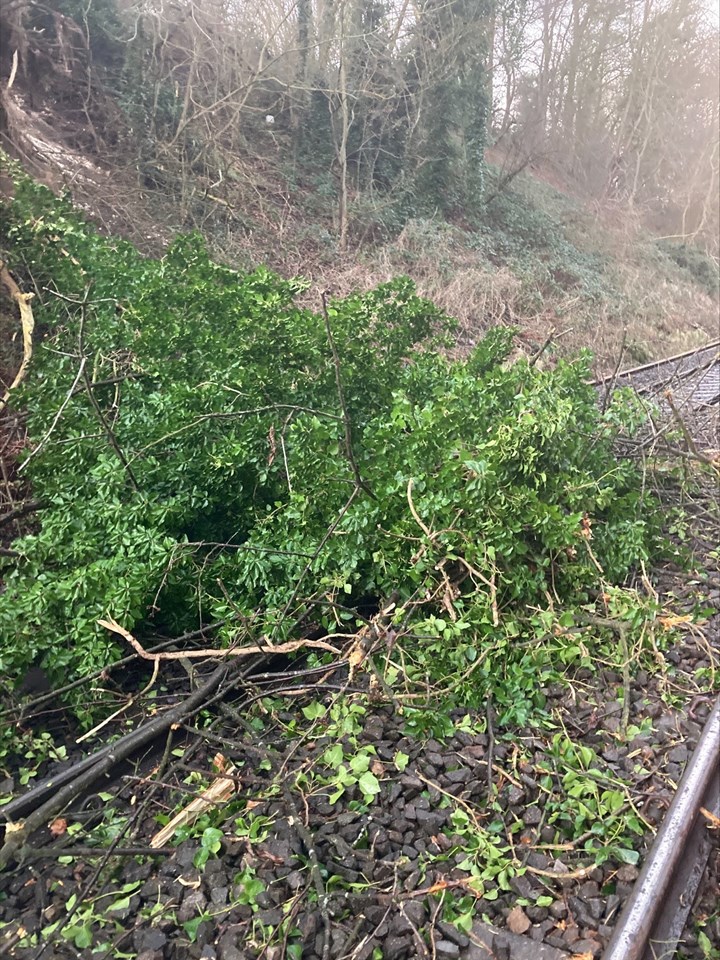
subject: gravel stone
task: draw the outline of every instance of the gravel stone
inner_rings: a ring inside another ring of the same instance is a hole
[[[623,864],[616,872],[617,880],[623,883],[631,883],[638,879],[639,873],[639,869],[635,865],[629,864]]]
[[[526,875],[514,876],[509,880],[509,884],[512,890],[520,896],[529,899],[533,899],[537,888],[530,878]]]
[[[443,779],[446,783],[457,784],[464,784],[468,782],[472,775],[472,771],[466,767],[448,771],[444,774]]]
[[[511,785],[508,791],[507,797],[507,801],[510,806],[517,806],[523,802],[526,796],[526,792],[523,788]]]
[[[246,954],[239,949],[237,945],[237,939],[234,934],[229,933],[222,936],[217,944],[219,960],[246,960]]]
[[[568,908],[564,901],[560,900],[556,900],[548,908],[551,916],[557,919],[564,919],[568,913]]]
[[[436,956],[441,960],[453,960],[460,957],[460,949],[458,945],[448,940],[439,940],[434,943]]]
[[[448,941],[456,945],[461,948],[465,948],[469,945],[470,941],[469,937],[452,924],[444,921],[441,921],[436,924],[438,930],[441,934],[444,941]]]
[[[447,815],[443,812],[436,812],[417,809],[416,813],[418,825],[423,827],[426,833],[434,833],[442,827],[446,821]]]
[[[534,923],[540,923],[546,920],[548,916],[548,912],[547,908],[534,905],[530,905],[524,908],[528,918]]]
[[[384,960],[397,960],[408,957],[408,952],[412,947],[412,942],[411,938],[403,936],[390,936],[385,939],[383,946],[383,956]]]
[[[423,781],[411,774],[406,773],[401,776],[399,783],[407,799],[411,799],[421,793],[425,787]]]
[[[204,893],[200,890],[187,889],[182,901],[182,905],[178,908],[177,915],[178,923],[183,924],[197,917],[205,908],[207,904],[207,899]]]
[[[403,905],[403,909],[405,914],[416,927],[422,926],[426,919],[426,905],[419,900],[412,900]]]
[[[570,909],[575,920],[580,926],[594,929],[602,914],[602,904],[599,900],[590,901],[586,901],[578,897],[570,897],[569,900]],[[595,904],[591,910],[590,903]]]
[[[191,946],[197,951],[196,956],[202,957],[202,951],[207,944],[215,938],[215,920],[205,920],[199,924],[196,930],[196,936],[195,943]]]
[[[602,950],[602,946],[597,940],[591,939],[581,939],[576,941],[571,945],[571,949],[574,954],[591,954],[593,958],[600,957]]]
[[[571,945],[580,939],[580,932],[578,926],[575,924],[569,924],[566,928],[563,934],[563,939],[566,945]]]
[[[197,844],[189,842],[184,842],[178,846],[174,859],[176,864],[184,870],[193,868],[194,859],[199,849]]]
[[[224,906],[228,900],[229,888],[225,886],[212,887],[210,896],[211,902],[216,906]]]
[[[604,913],[604,918],[607,920],[613,918],[617,912],[621,902],[620,897],[615,894],[610,894],[605,902]]]
[[[167,935],[160,930],[153,927],[143,927],[136,930],[133,935],[133,944],[136,950],[140,953],[144,951],[155,951],[163,949],[168,940]]]
[[[506,921],[509,929],[516,934],[525,934],[531,925],[531,921],[521,906],[516,906],[509,913]]]
[[[679,764],[683,764],[687,762],[689,755],[689,751],[687,747],[683,745],[678,745],[671,750],[668,755],[668,760],[673,763]]]

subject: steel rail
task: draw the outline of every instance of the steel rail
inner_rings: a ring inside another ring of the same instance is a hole
[[[662,378],[634,388],[638,394],[657,393],[672,385],[677,389],[681,389],[689,383],[695,382],[694,387],[695,391],[720,365],[720,359],[716,356],[707,361],[698,362],[696,366],[683,370],[676,368],[662,375]],[[632,377],[623,374],[618,380],[625,378],[621,385],[632,385]]]
[[[603,960],[673,960],[713,845],[701,807],[716,816],[720,815],[720,697],[718,697],[683,776],[674,798],[603,956]]]
[[[678,354],[665,358],[620,371],[617,375],[618,379],[625,377],[634,375],[657,368],[673,364],[707,351],[720,349],[720,340],[715,340],[703,346]],[[609,375],[595,380],[592,385],[600,386],[613,379],[613,375]],[[698,367],[693,367],[689,372],[694,372]],[[698,366],[703,366],[701,362]]]

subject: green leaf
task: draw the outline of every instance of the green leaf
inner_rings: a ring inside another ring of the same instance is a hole
[[[631,865],[636,865],[639,861],[639,852],[626,848],[615,848],[615,857],[623,863]]]
[[[130,901],[130,896],[125,896],[116,900],[109,905],[106,909],[108,912],[112,912],[125,910],[129,907]]]
[[[359,776],[369,769],[370,761],[370,756],[365,753],[358,753],[349,760],[350,769],[354,775]]]
[[[336,803],[345,792],[345,785],[340,785],[336,790],[331,792],[328,797],[328,801],[332,806]]]
[[[191,942],[195,942],[200,924],[206,919],[205,914],[200,914],[199,916],[183,923],[182,925],[185,932]]]
[[[316,720],[322,718],[326,712],[326,707],[316,701],[314,701],[309,704],[302,707],[302,714],[310,721]]]
[[[322,757],[322,763],[333,769],[339,768],[343,761],[344,757],[343,746],[339,743],[335,743],[325,751]]]
[[[222,830],[208,826],[203,832],[201,839],[201,846],[215,855],[220,849],[224,835]]]
[[[368,803],[380,792],[380,784],[376,776],[371,771],[366,771],[358,780],[358,785]]]
[[[90,947],[94,941],[92,929],[89,925],[79,925],[70,927],[64,934],[68,939],[72,939],[75,945],[79,949],[84,949]]]
[[[394,763],[398,771],[402,773],[407,767],[410,757],[405,753],[401,751],[396,751],[394,758]]]
[[[706,958],[713,958],[718,956],[719,951],[715,948],[707,935],[702,931],[698,931],[697,937],[698,941],[698,945],[703,952],[703,956]]]

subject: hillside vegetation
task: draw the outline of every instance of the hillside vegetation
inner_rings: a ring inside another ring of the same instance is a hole
[[[178,232],[199,229],[216,259],[242,271],[265,264],[287,278],[300,275],[311,280],[304,302],[317,311],[323,288],[342,295],[408,274],[421,293],[459,321],[457,344],[463,351],[499,322],[518,327],[521,347],[533,353],[554,330],[560,354],[591,347],[599,372],[611,371],[623,340],[630,363],[692,348],[716,334],[717,302],[717,121],[716,29],[699,2],[603,5],[553,2],[512,4],[467,0],[419,5],[416,16],[365,0],[347,0],[335,5],[261,5],[181,4],[159,13],[141,4],[132,15],[114,0],[100,0],[87,9],[67,0],[42,8],[20,1],[3,10],[0,68],[14,80],[0,98],[0,132],[27,170],[58,191],[65,189],[106,234],[124,236],[146,253],[161,254]]]

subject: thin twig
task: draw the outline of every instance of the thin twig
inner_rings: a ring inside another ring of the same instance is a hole
[[[378,499],[362,478],[353,452],[351,423],[347,407],[342,383],[340,359],[336,344],[332,332],[327,303],[328,291],[323,291],[321,295],[322,307],[327,336],[332,352],[338,398],[340,403],[344,428],[346,457],[351,467],[356,485],[374,499]]]
[[[289,821],[299,836],[305,846],[310,864],[311,875],[318,899],[318,905],[324,928],[323,944],[321,954],[323,960],[329,960],[331,943],[331,922],[328,909],[328,897],[322,876],[313,837],[302,821],[298,811],[297,806],[287,783],[283,782],[282,787],[284,800],[290,811],[291,815]]]
[[[94,393],[93,384],[85,364],[84,339],[88,300],[90,287],[87,287],[84,299],[80,305],[80,319],[78,335],[78,351],[81,357],[81,372],[89,400],[110,444],[123,467],[132,487],[135,492],[140,492],[140,487],[127,459],[118,442],[114,432],[107,420]]]
[[[82,357],[76,376],[71,387],[56,414],[50,426],[45,434],[38,444],[18,467],[18,473],[22,472],[28,464],[43,448],[49,439],[55,428],[64,410],[71,398],[81,378],[83,377],[87,359],[86,357]]]
[[[627,328],[624,328],[619,352],[614,370],[604,396],[602,406],[602,413],[605,413],[612,397],[617,381],[623,358],[625,353],[627,336]]]

